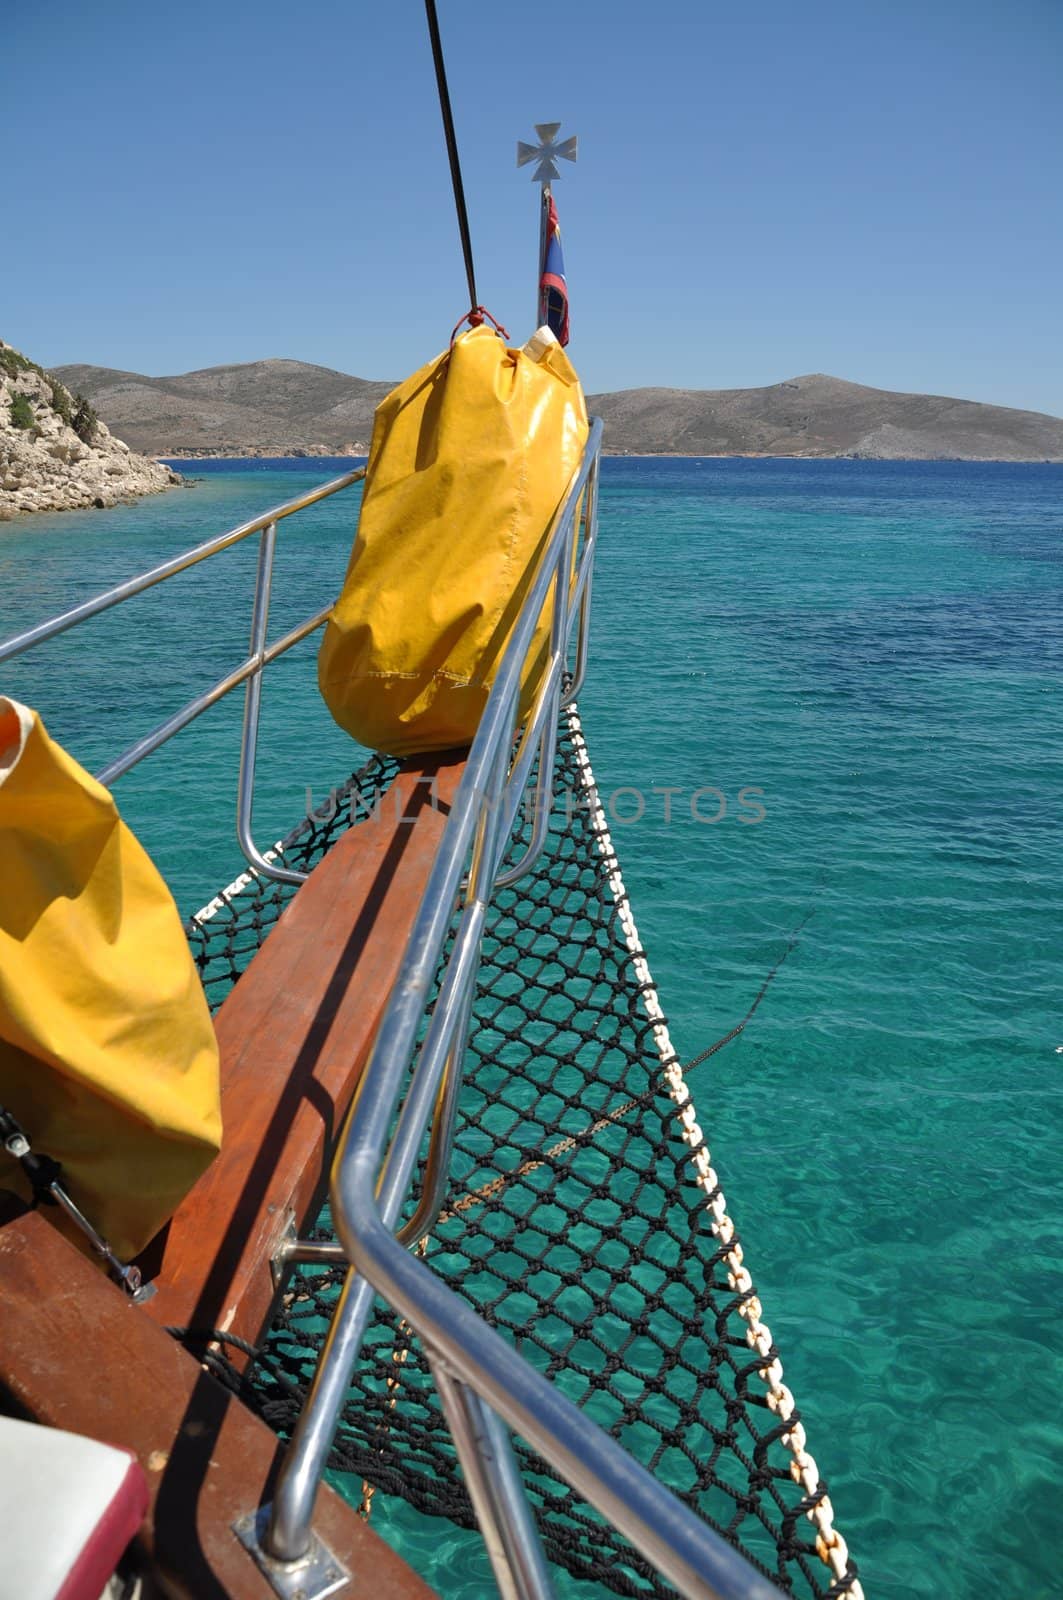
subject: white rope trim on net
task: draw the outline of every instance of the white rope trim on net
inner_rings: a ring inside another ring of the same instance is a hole
[[[209,902],[192,915],[190,921],[201,925],[216,915],[262,876],[254,866],[245,871],[224,888]],[[263,859],[270,864],[284,856],[285,841],[278,841],[272,848],[263,852]]]
[[[582,787],[598,848],[606,863],[608,880],[670,1096],[677,1110],[683,1140],[687,1144],[699,1187],[703,1190],[711,1217],[711,1231],[728,1250],[724,1258],[730,1288],[744,1297],[737,1310],[746,1323],[746,1343],[768,1363],[758,1371],[767,1388],[767,1406],[785,1423],[795,1411],[795,1399],[783,1379],[783,1367],[777,1356],[771,1360],[772,1334],[762,1319],[762,1307],[743,1259],[743,1252],[721,1188],[667,1024],[639,936],[589,759],[577,707],[572,703],[566,713]],[[846,1579],[850,1560],[846,1541],[834,1524],[834,1511],[826,1494],[805,1515],[815,1525],[817,1554],[839,1582]],[[799,1420],[780,1439],[792,1455],[789,1475],[810,1496],[820,1490],[818,1466],[807,1449],[805,1428]],[[849,1600],[865,1600],[862,1585],[854,1575],[845,1592]]]

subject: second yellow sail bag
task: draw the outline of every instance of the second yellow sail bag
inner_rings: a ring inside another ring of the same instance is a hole
[[[18,1120],[36,1151],[60,1162],[72,1198],[121,1259],[128,1259],[151,1241],[216,1154],[221,1137],[218,1049],[206,1001],[173,898],[144,849],[119,816],[113,797],[50,738],[34,710],[0,696],[0,1103]],[[19,1176],[13,1161],[0,1175],[5,1185]]]
[[[581,459],[588,432],[586,407],[577,375],[557,341],[540,334],[523,349],[509,348],[493,331],[481,326],[458,337],[451,348],[393,390],[377,410],[357,536],[342,592],[329,621],[318,660],[319,687],[335,720],[363,745],[400,756],[466,745],[474,736],[496,671],[551,525]],[[522,715],[533,700],[549,624],[544,613],[522,684]]]

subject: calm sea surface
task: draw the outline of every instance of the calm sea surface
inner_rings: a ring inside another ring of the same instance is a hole
[[[747,1032],[692,1074],[691,1086],[814,1452],[871,1596],[1038,1600],[1059,1593],[1063,1273],[1063,1025],[1058,998],[1063,939],[1059,762],[1063,741],[1063,467],[632,459],[605,462],[591,670],[581,707],[600,787],[616,794],[618,852],[681,1055],[691,1058],[740,1020],[795,926],[810,919]],[[246,653],[255,552],[243,546],[0,672],[0,690],[28,701],[86,766],[96,767]],[[195,486],[125,508],[0,524],[0,634],[7,635],[341,470],[319,462],[213,464]],[[241,870],[232,833],[241,706],[236,695],[116,786],[119,800],[189,913]],[[316,698],[312,641],[267,676],[256,832],[267,846],[353,766],[354,753]],[[347,563],[357,490],[281,525],[273,637],[333,597]],[[403,1508],[382,1506],[382,1520],[447,1595],[488,1593],[487,1566],[468,1537],[428,1527]],[[739,789],[760,789],[763,821],[741,803]]]

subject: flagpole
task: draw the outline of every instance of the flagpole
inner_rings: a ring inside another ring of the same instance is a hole
[[[546,226],[551,192],[549,183],[542,184],[540,199],[540,219],[538,262],[536,288],[535,311],[533,323],[533,331],[538,329],[542,321],[542,295],[541,278],[545,258],[546,236]]]
[[[555,161],[559,158],[573,162],[577,159],[578,141],[575,135],[559,141],[560,122],[534,125],[539,142],[536,146],[519,140],[517,146],[517,166],[522,167],[534,160],[537,164],[531,180],[541,185],[539,254],[538,263],[539,280],[536,287],[535,328],[540,325],[541,297],[541,281],[545,257],[546,237],[546,221],[551,195],[550,182],[561,176]]]

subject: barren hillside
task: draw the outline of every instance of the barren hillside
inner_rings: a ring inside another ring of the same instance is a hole
[[[731,390],[635,389],[589,396],[589,405],[605,419],[607,450],[629,454],[836,456],[865,458],[1063,460],[1063,420],[1041,414],[940,396],[894,393],[815,373],[761,388]],[[67,386],[88,396],[112,430],[135,449],[157,455],[177,453],[286,453],[296,451],[362,452],[368,447],[374,408],[392,385],[296,361],[272,359],[157,378],[92,366],[69,366],[56,369]]]

